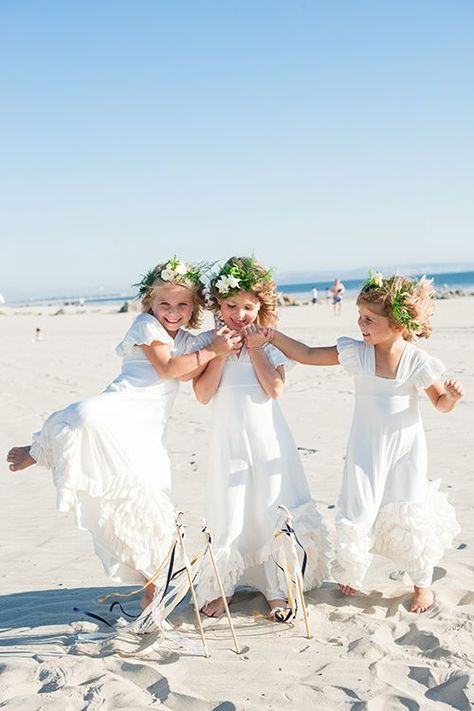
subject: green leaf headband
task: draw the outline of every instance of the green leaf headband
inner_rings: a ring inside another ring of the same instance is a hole
[[[391,297],[390,304],[393,318],[407,329],[408,332],[415,333],[419,330],[419,324],[410,314],[406,305],[406,300],[410,295],[409,291],[399,288]],[[390,296],[390,290],[387,285],[387,280],[385,280],[381,272],[374,273],[369,269],[369,276],[362,286],[361,292],[377,290]]]
[[[257,283],[264,281],[270,281],[272,278],[272,269],[262,272],[253,258],[243,258],[241,266],[234,264],[225,264],[211,279],[211,288],[217,291],[220,296],[227,297],[232,295],[240,291],[245,291],[250,292]]]
[[[158,277],[165,282],[177,283],[191,281],[197,288],[203,288],[204,286],[201,280],[201,274],[207,268],[203,265],[197,265],[187,264],[180,260],[175,256],[162,267],[160,267],[149,270],[143,277],[141,281],[133,285],[139,288],[137,298],[143,299],[154,285]]]
[[[416,321],[410,314],[407,309],[405,301],[410,295],[410,293],[402,289],[398,289],[393,297],[392,296],[391,305],[393,318],[404,326],[408,332],[415,332],[419,330],[419,325]]]

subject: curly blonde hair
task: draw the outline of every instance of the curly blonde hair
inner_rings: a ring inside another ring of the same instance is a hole
[[[192,292],[193,302],[193,308],[190,320],[185,326],[191,329],[198,328],[201,324],[202,313],[205,307],[204,286],[195,280],[181,276],[176,279],[166,280],[162,279],[161,273],[166,267],[167,263],[160,263],[147,276],[148,280],[148,284],[144,290],[144,295],[141,300],[142,312],[150,312],[151,308],[151,304],[157,292],[161,287],[170,285],[183,287]]]
[[[371,276],[364,284],[356,300],[357,305],[364,303],[374,312],[388,318],[392,325],[398,327],[403,326],[403,338],[408,341],[412,341],[414,337],[427,338],[431,335],[432,329],[430,320],[434,311],[432,297],[434,290],[431,281],[423,277],[419,280],[399,275],[394,275],[387,278],[379,276],[378,280]]]
[[[250,293],[257,297],[261,303],[257,318],[257,323],[262,326],[274,326],[278,318],[277,303],[278,295],[275,282],[271,276],[271,272],[252,257],[234,257],[228,259],[219,272],[211,280],[209,288],[208,308],[215,313],[219,312],[221,302],[240,291]],[[229,294],[221,294],[216,285],[222,273],[226,273],[232,270],[243,275],[242,288],[235,289]]]

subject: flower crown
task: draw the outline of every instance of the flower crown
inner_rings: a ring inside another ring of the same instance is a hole
[[[272,278],[272,270],[262,271],[262,269],[253,258],[248,257],[240,259],[241,264],[232,263],[227,263],[220,269],[218,273],[212,276],[210,283],[211,289],[215,290],[222,296],[226,297],[241,291],[250,292],[257,283],[264,281],[270,281]]]
[[[133,286],[137,286],[139,290],[137,298],[143,299],[154,285],[158,278],[165,282],[183,283],[190,280],[197,288],[205,288],[200,276],[205,269],[202,265],[197,265],[187,264],[179,259],[175,256],[166,263],[150,270],[144,275],[141,281]]]
[[[406,328],[409,333],[416,333],[419,329],[419,324],[411,315],[407,309],[406,300],[412,293],[406,289],[400,288],[391,294],[390,283],[390,279],[385,279],[380,271],[373,273],[369,269],[369,276],[362,286],[361,293],[376,290],[390,296],[390,304],[392,312],[392,317]]]

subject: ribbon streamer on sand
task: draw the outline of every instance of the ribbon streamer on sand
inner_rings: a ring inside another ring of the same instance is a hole
[[[194,599],[193,581],[196,576],[199,564],[204,554],[205,550],[188,559],[184,545],[184,533],[183,526],[180,521],[181,513],[176,520],[176,531],[175,538],[166,555],[155,574],[139,589],[130,593],[115,592],[99,598],[99,602],[103,603],[113,598],[127,598],[142,592],[151,584],[157,584],[152,601],[135,620],[121,625],[119,629],[109,632],[81,633],[78,638],[89,641],[108,640],[128,633],[135,633],[142,634],[152,632],[158,632],[163,641],[180,642],[182,647],[190,648],[190,643],[180,634],[172,631],[172,627],[166,619],[182,600],[190,588]],[[108,626],[112,626],[104,617],[86,611],[78,610],[99,621],[105,622]],[[175,571],[179,550],[182,554],[184,566]],[[202,630],[201,639],[203,639],[202,625],[199,618],[198,627]],[[209,657],[204,638],[204,647],[205,655]],[[116,601],[111,605],[110,610],[119,602]],[[197,602],[194,607],[198,615]]]
[[[302,609],[307,639],[312,638],[304,596],[303,587],[303,579],[307,564],[307,555],[302,545],[298,539],[295,531],[293,527],[293,518],[289,510],[285,506],[281,505],[279,507],[285,514],[284,526],[280,530],[275,533],[275,539],[282,537],[282,548],[284,559],[284,566],[282,567],[277,563],[278,567],[283,570],[286,579],[288,594],[288,605],[293,612],[293,617],[297,617],[298,607]],[[303,559],[301,565],[298,557],[297,546],[299,546],[303,552]]]

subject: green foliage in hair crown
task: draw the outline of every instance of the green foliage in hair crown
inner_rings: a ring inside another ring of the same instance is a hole
[[[238,260],[238,263],[226,263],[211,279],[211,288],[224,298],[232,295],[240,291],[250,292],[255,285],[272,279],[272,270],[263,271],[252,257],[247,257]]]
[[[393,280],[392,278],[384,279],[383,275],[379,272],[374,273],[369,269],[369,276],[363,285],[361,291],[366,292],[376,290],[380,292],[391,296],[390,303],[393,318],[407,329],[408,332],[414,333],[419,329],[419,325],[409,312],[406,305],[406,300],[410,295],[410,291],[399,287],[393,294],[390,287]]]
[[[176,284],[185,283],[190,281],[198,288],[203,288],[204,285],[201,279],[202,272],[207,268],[202,265],[198,265],[186,264],[175,256],[160,267],[151,269],[145,274],[140,282],[133,285],[139,288],[138,298],[143,299],[151,288],[156,284],[157,279],[161,279],[163,282],[178,283]]]
[[[393,296],[391,301],[392,315],[395,320],[403,325],[409,333],[414,333],[419,329],[419,325],[416,321],[410,314],[406,306],[406,298],[411,294],[407,291],[402,289],[398,289]]]

